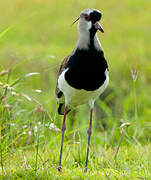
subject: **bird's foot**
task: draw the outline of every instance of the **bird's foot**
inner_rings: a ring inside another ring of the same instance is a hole
[[[62,170],[61,166],[60,166],[57,168],[60,173]]]
[[[87,166],[84,171],[84,173],[87,173]]]

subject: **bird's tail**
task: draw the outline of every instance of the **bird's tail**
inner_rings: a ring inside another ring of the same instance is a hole
[[[64,115],[64,111],[65,105],[64,103],[60,103],[58,109],[58,114],[63,115]],[[72,110],[70,109],[69,109],[66,114],[70,112]]]

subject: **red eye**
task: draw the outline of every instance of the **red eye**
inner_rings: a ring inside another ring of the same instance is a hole
[[[90,18],[88,14],[83,14],[84,17],[86,21],[90,21]]]
[[[85,19],[87,21],[91,20],[90,19],[89,16],[86,16]]]

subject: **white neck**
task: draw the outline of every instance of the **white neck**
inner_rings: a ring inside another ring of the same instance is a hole
[[[78,39],[76,47],[79,49],[88,49],[89,48],[90,40],[90,35],[86,33],[79,33]],[[94,37],[94,47],[98,50],[103,50],[100,42],[97,36],[97,33]]]
[[[85,29],[83,32],[82,28],[79,28],[78,40],[76,46],[76,48],[81,49],[89,49],[90,41],[90,34],[89,30],[85,31]],[[97,36],[97,32],[94,37],[94,47],[98,50],[103,50],[100,42]]]

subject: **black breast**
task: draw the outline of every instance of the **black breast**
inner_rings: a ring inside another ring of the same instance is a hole
[[[69,68],[67,72],[65,74],[65,78],[69,85],[77,89],[83,89],[89,91],[95,90],[99,88],[104,82],[106,78],[105,73],[105,71],[107,67],[107,63],[104,57],[104,55],[102,51],[97,51],[96,49],[82,50],[77,49],[73,55],[70,58],[67,64],[66,68]]]

